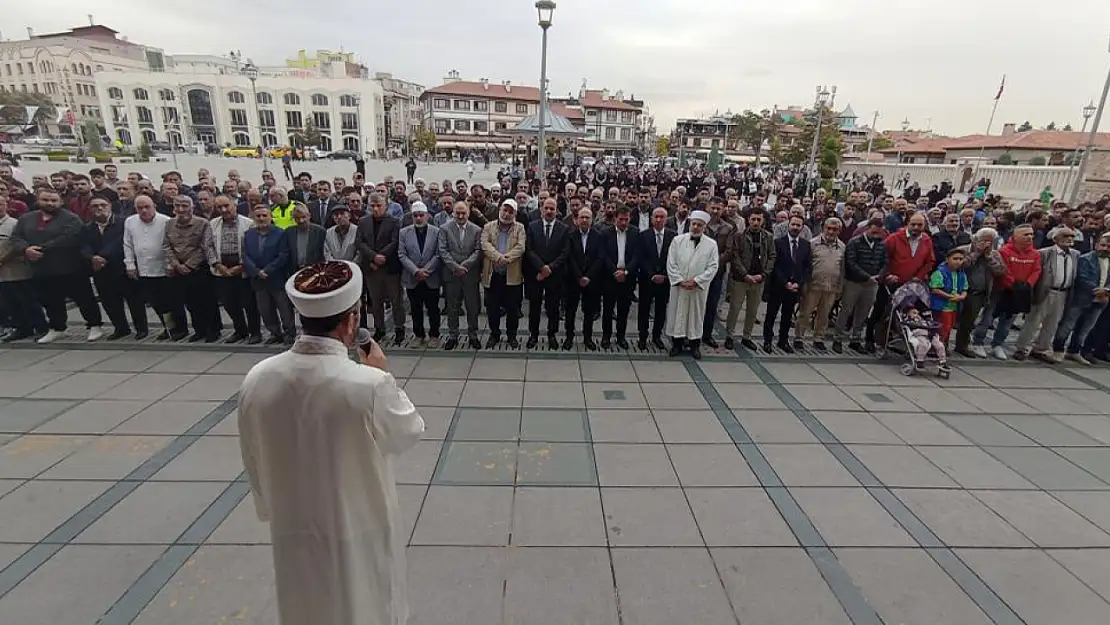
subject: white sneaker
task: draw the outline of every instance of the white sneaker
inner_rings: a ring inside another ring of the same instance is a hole
[[[970,352],[978,358],[987,358],[988,356],[986,351],[984,347],[980,345],[974,345],[970,347]]]
[[[105,334],[100,326],[96,326],[89,329],[87,340],[89,342],[94,342],[102,338]]]
[[[1001,346],[997,346],[991,349],[991,355],[995,358],[1001,360],[1007,360],[1008,358],[1006,352]]]
[[[1067,353],[1064,358],[1071,361],[1086,366],[1090,366],[1093,364],[1091,362],[1080,354],[1076,353],[1075,354]]]
[[[66,335],[64,332],[51,329],[44,335],[35,342],[38,344],[48,344],[58,340]]]

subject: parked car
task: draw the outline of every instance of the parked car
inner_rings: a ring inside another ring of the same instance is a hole
[[[39,146],[48,146],[54,144],[54,140],[45,137],[37,136],[31,136],[23,139],[22,143],[26,145]]]
[[[339,150],[327,154],[327,158],[333,160],[357,160],[359,156],[358,152],[351,150]]]
[[[286,146],[278,146],[267,149],[267,156],[271,158],[277,159],[281,159],[288,153],[292,150]]]
[[[594,166],[596,163],[596,158],[589,156],[581,158],[580,163],[582,167]]]
[[[227,147],[222,150],[221,155],[227,157],[257,157],[258,153],[257,148],[251,147]]]

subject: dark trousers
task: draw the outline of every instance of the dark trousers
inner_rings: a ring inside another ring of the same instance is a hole
[[[174,332],[178,331],[174,326],[171,310],[169,290],[169,279],[165,277],[139,277],[139,285],[144,297],[154,310],[162,322],[166,330]]]
[[[1083,347],[1082,352],[1091,354],[1096,357],[1106,359],[1110,352],[1110,306],[1106,306],[1102,311],[1093,329],[1087,336]]]
[[[669,300],[670,288],[669,282],[665,281],[660,285],[650,281],[641,281],[639,291],[638,318],[638,330],[640,339],[645,341],[648,337],[649,323],[649,313],[653,320],[651,327],[651,337],[655,339],[661,339],[662,333],[666,320],[666,311]]]
[[[767,289],[768,295],[766,313],[763,325],[763,335],[765,344],[771,342],[774,338],[774,324],[776,317],[781,314],[779,322],[779,344],[785,344],[788,337],[793,315],[799,299],[799,292],[786,290],[785,286],[779,285],[772,285],[770,289]]]
[[[219,300],[232,322],[235,334],[242,336],[261,336],[261,320],[256,298],[249,281],[241,277],[214,277],[214,281]]]
[[[115,330],[119,332],[129,332],[131,328],[128,322],[125,312],[125,305],[131,316],[135,331],[144,333],[149,331],[145,302],[138,282],[129,278],[123,273],[113,273],[102,270],[93,274],[93,280],[102,305]]]
[[[972,332],[976,326],[979,314],[988,301],[990,293],[984,292],[973,293],[969,292],[967,297],[961,304],[958,315],[955,347],[956,351],[966,351],[969,347]]]
[[[531,282],[526,287],[529,310],[528,326],[530,336],[538,336],[541,322],[541,310],[547,317],[547,336],[556,336],[559,325],[560,310],[564,288],[562,277],[553,274],[544,280]]]
[[[495,272],[491,275],[490,284],[486,291],[486,305],[488,317],[488,322],[492,337],[501,337],[500,324],[503,309],[505,314],[507,336],[511,338],[516,336],[518,330],[522,293],[522,285],[506,285],[506,274]]]
[[[195,334],[205,336],[214,331],[212,309],[216,304],[216,299],[211,282],[211,274],[202,266],[186,275],[178,275],[168,278],[167,292],[170,297],[170,312],[178,333],[186,331],[186,312],[187,310]]]
[[[439,287],[432,288],[426,283],[418,283],[416,287],[406,290],[410,306],[410,310],[413,320],[413,328],[415,337],[422,339],[426,337],[424,321],[425,310],[428,317],[430,336],[437,339],[440,335]]]
[[[584,288],[579,286],[575,283],[569,286],[566,299],[566,313],[565,330],[568,338],[573,338],[575,334],[575,321],[580,301],[583,313],[582,333],[584,338],[592,338],[593,332],[593,320],[600,306],[601,295],[592,284]]]
[[[628,321],[635,282],[630,278],[622,283],[610,278],[606,280],[603,296],[602,335],[603,339],[609,339],[613,333],[613,322],[614,308],[616,315],[616,336],[619,341],[625,339]]]
[[[293,171],[290,163],[283,163],[283,172],[288,181],[293,179]]]
[[[866,343],[885,346],[888,340],[886,322],[889,318],[890,292],[889,288],[881,284],[878,289],[871,313],[867,319],[865,335]]]
[[[709,285],[703,325],[702,340],[708,340],[712,337],[717,318],[717,309],[722,295],[724,279],[727,273],[726,267],[722,264],[714,278]]]
[[[3,301],[12,327],[21,334],[35,334],[47,332],[47,321],[43,310],[36,297],[31,280],[19,280],[8,282],[0,282],[0,297]]]
[[[83,273],[75,275],[45,276],[32,278],[38,298],[44,309],[51,329],[59,331],[66,331],[68,318],[66,308],[66,300],[71,299],[76,303],[87,328],[102,326],[101,312],[94,295],[89,277]]]

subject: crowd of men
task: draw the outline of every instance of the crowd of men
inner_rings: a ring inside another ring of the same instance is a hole
[[[721,172],[564,167],[551,172],[544,184],[531,172],[501,171],[491,188],[461,180],[366,183],[362,169],[347,179],[317,180],[302,171],[287,190],[267,171],[257,185],[232,171],[221,184],[202,168],[195,184],[186,184],[179,172],[167,172],[158,184],[134,172],[121,179],[113,164],[84,174],[63,171],[23,182],[0,164],[0,311],[4,342],[31,338],[47,344],[64,336],[71,299],[88,329],[89,341],[148,336],[147,305],[161,320],[159,340],[262,343],[291,343],[297,325],[283,283],[297,269],[329,259],[358,262],[365,276],[364,322],[378,340],[404,344],[409,317],[416,342],[428,347],[479,349],[479,314],[484,307],[490,334],[484,346],[537,347],[545,334],[548,349],[571,349],[579,333],[587,350],[654,348],[699,356],[702,345],[717,349],[718,310],[725,305],[723,347],[734,348],[734,333],[748,350],[795,352],[810,341],[815,350],[870,352],[885,345],[890,296],[901,284],[927,278],[954,248],[964,252],[968,292],[955,321],[955,351],[969,357],[1008,357],[1001,345],[1020,322],[1015,358],[1036,357],[1046,361],[1107,359],[1109,342],[1110,197],[1076,206],[1034,200],[1018,208],[996,196],[973,197],[962,207],[946,193],[921,194],[910,184],[897,196],[869,183],[796,198],[789,174],[746,169]],[[234,331],[224,340],[220,307],[226,312]],[[628,329],[632,302],[639,302],[633,329]],[[527,302],[526,332],[519,331]],[[101,306],[112,328],[105,332]]]

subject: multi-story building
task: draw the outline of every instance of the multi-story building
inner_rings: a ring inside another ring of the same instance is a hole
[[[484,78],[473,82],[460,80],[458,71],[452,70],[444,80],[444,84],[426,90],[420,97],[428,127],[437,134],[437,151],[477,149],[510,150],[514,139],[504,132],[530,116],[538,113],[540,97],[537,87],[515,85],[508,81],[496,83]],[[647,128],[644,124],[644,102],[632,98],[625,100],[622,92],[610,93],[608,89],[587,90],[584,83],[577,97],[550,99],[550,108],[555,114],[562,115],[585,133],[585,137],[575,142],[578,154],[602,154],[625,155],[642,150]]]
[[[729,137],[735,129],[734,115],[730,112],[703,118],[680,118],[676,120],[676,126],[671,146],[672,150],[695,154],[703,154],[708,155],[714,147],[723,152],[727,146]]]
[[[376,72],[372,77],[383,89],[384,122],[381,127],[384,131],[380,143],[388,149],[397,150],[408,145],[415,133],[420,127],[425,113],[419,103],[419,99],[424,87],[415,83],[399,79],[386,72]]]
[[[237,60],[208,57],[202,59],[186,59],[181,72],[103,72],[94,76],[100,106],[104,112],[108,136],[132,146],[143,142],[163,141],[175,146],[198,143],[239,146],[304,146],[311,143],[324,150],[369,151],[379,149],[376,139],[380,134],[383,92],[377,82],[367,79],[306,77],[283,74],[284,67],[273,71],[259,67],[259,75],[254,83],[242,73]]]
[[[341,51],[317,50],[315,58],[308,56],[305,49],[298,50],[296,59],[286,59],[286,68],[300,71],[296,75],[314,76],[334,78],[366,78],[369,74],[366,66],[358,61],[354,53]]]
[[[89,25],[62,32],[37,35],[28,27],[28,39],[0,41],[0,91],[45,94],[54,105],[56,116],[43,124],[51,134],[73,135],[73,127],[92,121],[104,128],[101,97],[95,78],[97,74],[136,71],[163,71],[167,61],[161,49],[132,43],[112,29],[101,25]]]

